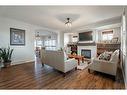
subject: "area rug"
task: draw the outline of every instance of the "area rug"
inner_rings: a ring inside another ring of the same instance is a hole
[[[83,70],[87,68],[88,66],[87,62],[83,62],[85,63],[79,63],[81,64],[77,66],[78,71],[79,70]]]

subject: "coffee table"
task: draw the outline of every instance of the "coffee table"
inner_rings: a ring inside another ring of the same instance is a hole
[[[68,54],[68,58],[76,58],[74,59],[78,60],[78,65],[80,65],[80,59],[83,63],[84,61],[84,56],[76,55]]]

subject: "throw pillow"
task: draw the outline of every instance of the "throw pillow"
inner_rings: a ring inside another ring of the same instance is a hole
[[[98,59],[103,59],[103,54],[105,53],[101,53],[98,57]]]
[[[103,52],[105,53],[100,54],[99,58],[98,56],[99,60],[104,60],[109,61],[111,57],[111,54],[107,52]]]
[[[114,62],[118,59],[119,51],[120,50],[116,50],[112,53],[110,61]]]

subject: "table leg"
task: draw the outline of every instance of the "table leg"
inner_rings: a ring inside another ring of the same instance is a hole
[[[78,60],[78,65],[80,65],[80,59],[76,59]]]
[[[88,69],[88,73],[90,73],[90,69]]]
[[[84,63],[84,58],[82,58],[82,63]]]

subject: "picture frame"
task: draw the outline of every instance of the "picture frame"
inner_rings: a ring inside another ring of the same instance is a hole
[[[16,45],[21,46],[25,45],[25,30],[21,29],[14,28],[10,28],[10,45]]]

